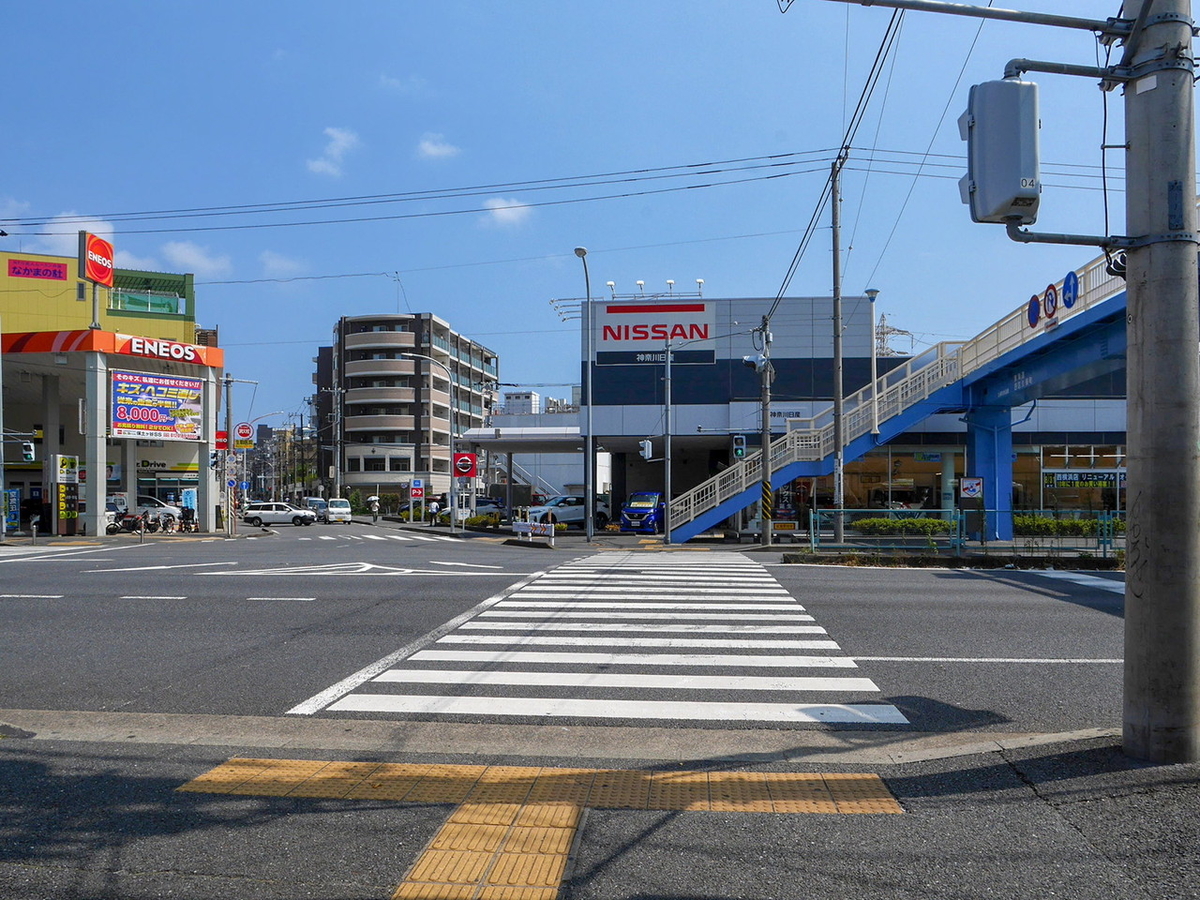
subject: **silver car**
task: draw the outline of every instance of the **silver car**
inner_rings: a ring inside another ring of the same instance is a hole
[[[257,527],[270,524],[283,524],[290,523],[296,526],[313,524],[317,518],[316,514],[310,509],[296,507],[284,502],[275,501],[250,503],[244,510],[242,514],[243,521],[250,525]]]

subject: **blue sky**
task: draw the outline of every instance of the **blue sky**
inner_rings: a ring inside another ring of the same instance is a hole
[[[312,358],[340,315],[430,311],[500,354],[501,381],[562,397],[578,376],[578,322],[562,322],[548,301],[583,295],[583,273],[572,248],[586,245],[594,295],[616,290],[690,289],[702,277],[706,296],[776,296],[803,235],[893,12],[818,0],[796,0],[784,15],[774,0],[572,4],[534,0],[513,4],[346,0],[330,2],[51,1],[9,9],[3,42],[10,127],[0,150],[0,221],[5,249],[73,254],[78,215],[115,242],[119,265],[196,274],[198,322],[219,328],[231,375],[259,383],[235,394],[237,418],[301,409],[311,387]],[[1098,44],[1089,33],[909,12],[857,136],[843,183],[843,271],[846,296],[874,286],[891,325],[913,332],[918,349],[940,340],[967,339],[1094,255],[1086,248],[1016,245],[997,226],[973,225],[957,191],[966,162],[956,123],[971,84],[999,78],[1013,56],[1096,65]],[[1043,193],[1038,231],[1101,233],[1104,227],[1099,175],[1103,95],[1089,79],[1036,75],[1041,86]],[[828,212],[787,291],[792,296],[827,296],[832,288]],[[1116,15],[1117,0],[1008,0],[998,5],[1081,16]],[[375,198],[256,214],[146,218],[131,213]],[[1111,231],[1121,233],[1123,158],[1110,152]],[[1109,144],[1124,140],[1120,92],[1108,97]],[[622,174],[548,189],[547,181]]]

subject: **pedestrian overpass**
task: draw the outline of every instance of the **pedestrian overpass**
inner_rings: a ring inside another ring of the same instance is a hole
[[[885,444],[934,414],[960,412],[967,425],[967,474],[984,478],[983,506],[989,539],[1011,540],[1012,408],[1125,366],[1126,337],[1125,322],[1126,296],[1123,278],[1109,274],[1102,258],[1080,269],[967,342],[942,342],[843,399],[844,463],[848,463]],[[681,543],[713,528],[761,498],[762,456],[759,450],[672,500],[670,511],[670,542]],[[798,478],[829,475],[834,471],[836,455],[833,406],[810,418],[788,420],[788,431],[768,446],[771,485],[774,490]]]

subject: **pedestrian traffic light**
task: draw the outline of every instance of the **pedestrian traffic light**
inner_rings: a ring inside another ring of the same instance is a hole
[[[33,462],[36,458],[34,445],[32,441],[22,441],[22,457],[25,462]]]
[[[640,454],[644,460],[650,460],[653,455],[652,441],[650,439],[646,439],[639,442],[640,450]]]
[[[732,449],[734,458],[739,459],[744,458],[746,454],[746,436],[741,434],[736,434],[732,436]]]
[[[210,468],[216,468],[218,464],[219,459],[217,450],[210,452],[210,460],[209,462]]]

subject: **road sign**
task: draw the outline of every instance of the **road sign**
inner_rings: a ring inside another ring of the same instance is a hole
[[[464,477],[475,477],[477,473],[477,455],[473,453],[455,453],[453,462],[454,468],[458,475]]]
[[[227,482],[227,486],[231,488],[236,486],[237,483],[235,479],[229,479]]]
[[[424,484],[423,479],[419,478],[413,478],[410,483],[412,488],[423,488]]]
[[[236,425],[234,431],[235,437],[241,440],[247,440],[253,437],[253,429],[250,423],[243,422]]]
[[[1079,282],[1077,274],[1072,270],[1064,277],[1061,298],[1063,307],[1068,310],[1072,308],[1078,300],[1079,288]]]
[[[410,499],[424,499],[424,488],[422,487],[414,486],[410,488]]]
[[[239,486],[241,490],[245,491],[250,489],[250,483],[247,481],[242,481]]]
[[[981,477],[965,477],[960,480],[960,497],[967,499],[974,499],[982,497],[984,485],[984,479]]]

